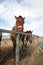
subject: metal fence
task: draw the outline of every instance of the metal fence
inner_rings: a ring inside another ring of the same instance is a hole
[[[29,34],[22,32],[17,32],[9,30],[1,29],[0,30],[1,34],[3,31],[3,33],[7,33],[16,34],[17,35],[16,38],[16,65],[19,65],[19,43],[18,45],[19,41],[19,36],[20,34],[25,35],[29,35]]]

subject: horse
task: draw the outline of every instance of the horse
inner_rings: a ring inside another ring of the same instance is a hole
[[[29,35],[23,35],[22,38],[23,46],[28,46],[28,42],[30,45],[32,42],[32,31],[26,31],[23,33],[27,33]]]
[[[28,33],[28,35],[26,37],[27,42],[30,41],[28,42],[32,43],[32,31],[27,31],[24,33]]]
[[[29,34],[27,35],[23,35],[21,39],[22,39],[23,45],[22,43],[22,48],[20,48],[20,53],[19,57],[20,55],[20,59],[25,58],[28,54],[30,57],[32,50],[32,31],[28,30],[30,31],[27,31],[23,32]]]
[[[14,16],[16,20],[16,25],[14,26],[12,30],[17,32],[23,32],[23,30],[24,28],[23,28],[23,25],[24,25],[24,19],[25,19],[25,17],[23,18],[21,15],[17,17],[17,16]],[[16,47],[16,34],[11,34],[11,39],[13,43],[13,50],[15,50]],[[15,52],[15,51],[14,52]]]

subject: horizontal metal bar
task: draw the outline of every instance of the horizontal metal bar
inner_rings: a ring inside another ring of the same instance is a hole
[[[8,30],[4,29],[0,29],[0,32],[7,33],[17,34],[28,35],[30,34],[23,32],[19,32]]]

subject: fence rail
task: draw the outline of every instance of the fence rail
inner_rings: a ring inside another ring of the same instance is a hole
[[[4,29],[0,29],[0,32],[6,33],[10,33],[14,34],[12,33],[17,34],[28,35],[30,34],[22,32],[17,32],[9,30]]]

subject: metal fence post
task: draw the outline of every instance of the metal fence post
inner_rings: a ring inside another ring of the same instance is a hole
[[[16,65],[19,65],[19,34],[17,34],[16,41]]]

